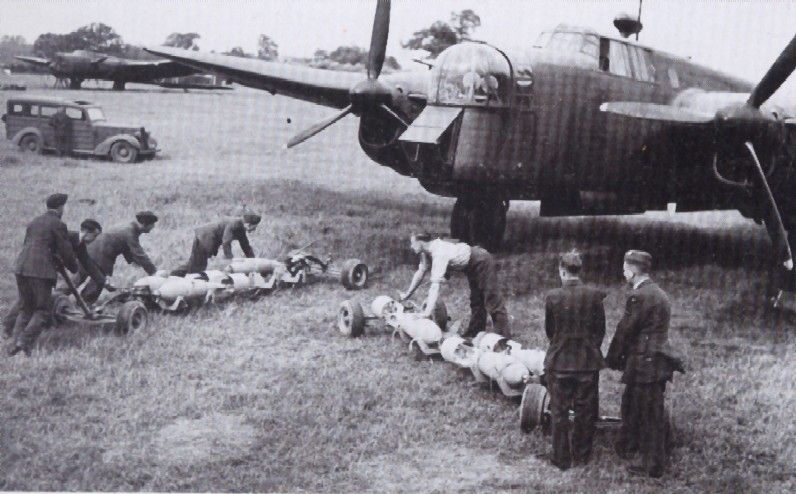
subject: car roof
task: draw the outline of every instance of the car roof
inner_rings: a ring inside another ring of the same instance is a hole
[[[70,100],[59,97],[48,96],[26,95],[26,96],[10,98],[8,100],[9,103],[31,103],[46,104],[63,105],[83,107],[96,106],[92,102],[81,100]]]

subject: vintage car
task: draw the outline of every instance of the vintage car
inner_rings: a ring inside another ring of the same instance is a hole
[[[72,154],[86,156],[106,157],[121,163],[131,163],[141,159],[152,159],[159,150],[156,142],[143,127],[108,122],[101,107],[86,101],[74,101],[61,98],[36,96],[8,98],[7,105],[7,113],[1,117],[6,127],[6,137],[25,152],[40,153],[50,150],[55,150],[53,128],[50,124],[52,115],[56,113],[60,107],[65,107],[66,114],[72,119],[71,132],[68,141]]]

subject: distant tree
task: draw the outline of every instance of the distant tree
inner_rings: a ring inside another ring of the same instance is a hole
[[[121,54],[123,42],[121,37],[112,27],[102,23],[92,23],[78,29],[72,33],[80,42],[81,45],[86,49],[109,54]]]
[[[384,63],[386,67],[391,69],[394,70],[400,70],[401,66],[396,59],[392,56],[387,56]]]
[[[244,58],[252,58],[252,55],[246,54],[242,48],[243,47],[237,46],[226,52],[224,54],[226,55],[239,57]]]
[[[191,49],[195,51],[199,49],[198,45],[196,43],[196,39],[200,38],[199,33],[179,33],[175,32],[168,36],[163,44],[164,46],[175,47],[185,49]]]
[[[341,46],[330,52],[328,58],[333,61],[342,64],[351,64],[349,65],[364,64],[367,62],[367,57],[368,53],[364,48],[356,46]]]
[[[258,41],[258,50],[257,57],[264,60],[276,60],[278,57],[278,44],[271,38],[264,34],[260,34]]]
[[[481,25],[480,17],[471,10],[467,9],[458,13],[452,12],[450,22],[436,21],[430,27],[414,32],[410,39],[401,43],[402,47],[414,50],[423,50],[428,52],[430,58],[435,58],[448,47],[470,38],[472,31]]]
[[[458,13],[452,12],[451,15],[451,25],[459,37],[459,41],[471,39],[470,35],[472,31],[481,26],[481,21],[479,16],[471,9],[466,9]]]
[[[33,50],[36,55],[51,59],[57,52],[67,52],[80,49],[86,49],[90,48],[86,44],[86,40],[79,37],[74,32],[67,34],[46,33],[38,36],[33,45]]]
[[[316,50],[313,55],[313,61],[315,62],[319,62],[327,60],[329,58],[329,54],[326,50],[320,49],[316,49]]]

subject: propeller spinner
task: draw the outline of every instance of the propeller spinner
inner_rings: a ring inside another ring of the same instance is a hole
[[[378,80],[384,64],[389,33],[390,9],[390,0],[378,0],[373,26],[367,66],[367,79],[355,85],[349,92],[350,104],[336,114],[298,133],[289,140],[286,147],[291,148],[303,142],[327,128],[350,113],[359,114],[370,109],[378,108],[399,121],[403,126],[408,127],[407,123],[389,107],[392,102],[392,94],[389,88]]]

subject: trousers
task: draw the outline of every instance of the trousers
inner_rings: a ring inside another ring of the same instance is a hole
[[[668,425],[664,411],[664,400],[666,381],[648,383],[627,383],[622,396],[620,409],[622,424],[616,446],[618,452],[628,454],[639,450],[642,456],[644,468],[652,475],[661,475],[666,465],[666,442]]]
[[[550,393],[550,403],[552,434],[553,463],[562,468],[569,468],[573,460],[582,463],[587,462],[591,454],[595,427],[595,419],[599,377],[599,372],[559,373],[553,372],[548,379],[548,389]],[[570,424],[569,415],[571,409],[574,413],[574,423]]]
[[[508,316],[503,297],[500,290],[496,266],[492,255],[481,247],[473,246],[471,252],[470,260],[465,271],[469,283],[470,293],[471,318],[464,336],[469,337],[475,336],[479,332],[485,330],[486,326],[487,314],[491,315],[495,332],[507,338],[511,338]]]
[[[55,284],[54,280],[16,275],[18,294],[19,313],[15,321],[13,333],[15,338],[15,345],[23,349],[26,353],[30,353],[32,347],[44,328],[50,322],[52,307],[52,290]]]

